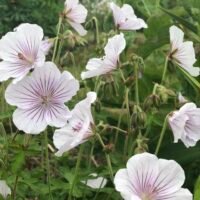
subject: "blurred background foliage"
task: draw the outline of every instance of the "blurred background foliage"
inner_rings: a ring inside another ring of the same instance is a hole
[[[200,89],[186,79],[180,71],[171,64],[168,70],[168,75],[164,88],[159,88],[157,100],[151,98],[154,83],[160,83],[166,55],[169,50],[169,27],[174,24],[182,28],[185,33],[185,39],[193,41],[195,46],[197,62],[195,66],[200,66],[200,0],[117,0],[118,4],[128,3],[133,6],[136,15],[144,19],[148,25],[148,29],[132,32],[125,32],[127,47],[121,58],[122,64],[130,60],[133,54],[136,54],[144,59],[144,64],[140,67],[142,76],[139,82],[139,90],[142,113],[139,118],[135,119],[141,130],[143,137],[135,136],[128,142],[135,152],[147,150],[152,153],[154,152],[166,114],[180,107],[177,97],[179,92],[200,106]],[[15,127],[11,125],[11,108],[1,107],[0,120],[0,129],[1,133],[0,142],[0,148],[1,152],[0,159],[2,167],[0,171],[1,179],[6,179],[10,187],[15,190],[17,199],[47,199],[48,187],[45,183],[46,176],[44,171],[45,167],[44,158],[43,134],[31,137],[20,133],[16,133]],[[89,11],[86,26],[88,34],[85,38],[81,38],[75,34],[62,39],[63,49],[57,62],[60,68],[69,70],[80,80],[80,73],[84,68],[89,58],[102,56],[102,50],[109,36],[113,35],[112,30],[114,26],[112,15],[107,6],[109,0],[83,0],[82,2]],[[43,27],[46,37],[55,37],[59,14],[63,9],[64,0],[0,0],[0,32],[1,36],[23,22],[36,23]],[[119,194],[115,191],[110,180],[105,188],[97,191],[85,186],[79,181],[85,179],[92,171],[109,179],[109,174],[105,162],[105,157],[100,145],[92,139],[92,140],[84,144],[84,162],[81,162],[81,167],[77,183],[74,189],[73,194],[76,199],[121,199]],[[172,132],[168,128],[158,157],[169,159],[174,159],[181,164],[186,173],[186,181],[184,187],[188,188],[195,193],[195,200],[200,200],[200,182],[198,178],[200,174],[200,144],[188,149],[181,143],[173,144]],[[114,72],[114,82],[118,84],[116,88],[112,87],[114,83],[107,80],[102,80],[102,85],[98,95],[99,99],[94,107],[97,124],[101,119],[104,123],[116,126],[122,112],[121,128],[127,130],[127,119],[122,106],[125,93],[125,89],[119,76],[118,72]],[[66,199],[72,179],[79,148],[77,148],[57,159],[51,151],[51,179],[53,199]],[[114,172],[124,167],[128,157],[123,157],[123,146],[126,138],[121,134],[116,135],[116,131],[108,128],[104,133],[103,138],[105,142],[110,148],[110,152]],[[70,103],[71,109],[75,103],[84,97],[88,88],[94,90],[95,78],[81,83],[82,88],[78,96]],[[129,62],[123,70],[126,77],[133,78],[131,84],[134,84],[134,77],[133,68]],[[130,109],[134,117],[134,86],[130,92]],[[91,19],[95,16],[97,20],[99,31],[99,38],[97,38],[94,20]],[[52,129],[49,129],[49,142],[52,146]],[[91,150],[94,143],[93,156],[94,160],[90,162]],[[72,29],[68,26],[63,25],[63,30]],[[1,98],[1,105],[5,104]],[[4,91],[3,85],[0,92]]]

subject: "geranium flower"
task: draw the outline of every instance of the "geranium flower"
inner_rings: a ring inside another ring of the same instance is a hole
[[[195,146],[198,140],[200,140],[200,108],[197,108],[195,104],[193,103],[187,103],[181,107],[180,110],[176,111],[173,112],[169,118],[169,123],[173,132],[174,138],[174,142],[177,143],[179,139],[184,143],[186,147],[188,147]]]
[[[133,8],[129,5],[128,4],[124,4],[121,8],[114,3],[110,3],[110,8],[112,9],[115,25],[118,29],[123,30],[138,30],[142,28],[146,28],[148,27],[146,23],[145,23],[143,19],[137,17],[134,12]]]
[[[92,135],[93,135],[92,129],[92,125],[94,125],[93,116],[92,118],[91,109],[91,105],[96,99],[96,93],[94,92],[89,92],[84,100],[81,101],[77,104],[76,105],[72,111],[72,116],[64,127],[55,131],[53,138],[54,145],[55,145],[58,150],[56,154],[54,155],[58,156],[62,156],[63,153],[66,152],[82,143],[83,143]]]
[[[11,194],[11,190],[9,186],[8,186],[4,180],[0,180],[0,193],[5,200],[9,194],[10,196]]]
[[[122,196],[125,200],[192,200],[192,194],[187,189],[181,188],[185,180],[185,175],[183,170],[180,165],[176,162],[172,160],[159,159],[154,155],[147,153],[143,153],[141,154],[135,155],[128,160],[127,164],[127,168],[119,170],[115,175],[114,182],[116,190],[120,192]]]
[[[67,119],[71,116],[70,112],[64,103],[70,100],[77,92],[79,88],[79,84],[69,72],[65,71],[61,74],[55,64],[51,62],[46,62],[43,67],[37,68],[33,71],[31,75],[26,77],[19,82],[15,84],[10,84],[5,92],[5,97],[8,104],[18,107],[13,114],[13,121],[17,128],[29,134],[37,134],[44,130],[48,125],[57,127],[61,127],[65,125]]]
[[[91,188],[95,189],[99,189],[104,188],[107,183],[107,179],[106,179],[103,177],[97,177],[99,176],[95,173],[91,173],[93,174],[90,174],[90,179],[84,180],[86,181],[80,181],[85,184]]]
[[[0,41],[0,57],[3,61],[0,62],[0,81],[4,81],[10,78],[14,78],[15,82],[21,79],[28,74],[30,70],[36,67],[40,67],[44,64],[45,60],[45,54],[41,48],[43,36],[43,31],[41,27],[35,24],[31,24],[25,23],[27,24],[22,24],[15,28],[14,32],[8,32]]]
[[[92,77],[101,75],[109,73],[117,68],[117,64],[119,60],[119,57],[121,53],[125,48],[126,42],[123,34],[122,33],[120,34],[115,36],[109,39],[108,38],[108,42],[104,49],[105,53],[105,56],[102,58],[93,58],[89,60],[86,66],[86,69],[89,71],[83,72],[81,74],[82,79],[90,78]]]
[[[79,35],[83,36],[87,34],[87,32],[81,24],[85,22],[86,20],[87,15],[88,11],[87,10],[83,5],[79,3],[79,0],[66,0],[65,3],[65,9],[64,14],[67,19],[67,21],[79,34]]]
[[[193,76],[196,76],[200,75],[200,68],[198,67],[193,67],[193,64],[196,62],[195,53],[193,46],[193,42],[189,41],[185,42],[183,42],[184,34],[182,30],[177,27],[173,25],[173,26],[170,27],[170,38],[171,48],[169,58],[170,59],[176,63],[185,70]]]

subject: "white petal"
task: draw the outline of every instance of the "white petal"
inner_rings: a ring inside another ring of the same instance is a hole
[[[54,144],[58,150],[55,155],[59,157],[63,155],[63,153],[68,151],[73,148],[86,141],[87,133],[87,131],[89,127],[89,119],[86,119],[81,130],[79,132],[75,132],[73,129],[73,126],[69,123],[73,123],[71,122],[70,122],[63,128],[56,130],[54,134],[53,139]],[[76,120],[75,118],[75,120],[79,122],[79,120]]]
[[[76,117],[83,121],[88,117],[91,123],[95,123],[93,122],[93,118],[91,112],[91,104],[95,102],[97,97],[97,94],[94,92],[88,92],[87,95],[87,97],[83,100],[76,104],[73,110],[72,111],[73,117]]]
[[[179,48],[183,42],[184,34],[182,30],[177,27],[173,25],[173,26],[170,27],[170,36],[171,48],[171,52],[172,52]]]
[[[193,198],[193,196],[191,192],[187,189],[181,188],[179,191],[174,194],[173,194],[171,198],[168,198],[168,200],[192,200]]]
[[[33,106],[38,104],[40,101],[38,98],[38,93],[37,89],[32,86],[31,78],[29,77],[25,77],[24,79],[16,84],[11,83],[7,88],[5,92],[5,98],[8,104],[24,109],[33,107]]]
[[[121,9],[121,10],[127,18],[136,18],[134,11],[132,7],[133,6],[127,5],[129,4],[124,4]]]
[[[143,187],[153,187],[153,184],[151,183],[154,183],[159,173],[159,170],[158,159],[155,155],[147,153],[141,153],[143,154],[138,154],[130,158],[127,163],[127,167],[128,175],[132,184],[132,188],[133,187],[136,194],[140,194],[139,193]]]
[[[66,102],[70,100],[71,100],[72,97],[76,95],[76,94],[79,89],[79,84],[78,80],[75,79],[72,75],[72,74],[66,71],[64,71],[61,76],[58,82],[56,83],[53,95],[53,99],[57,101],[55,102]]]
[[[67,9],[68,10],[72,9],[78,5],[79,1],[80,0],[66,0],[65,3],[65,5]]]
[[[11,190],[9,186],[8,186],[4,180],[0,180],[0,194],[6,199],[8,195],[11,195]]]
[[[27,64],[22,61],[23,62],[18,61],[14,63],[15,62],[5,61],[1,61],[0,64],[0,82],[8,80],[10,78],[14,78],[20,80],[26,75],[29,73],[30,69],[27,65]]]
[[[112,9],[114,20],[116,26],[118,26],[125,21],[126,17],[125,19],[125,16],[123,12],[122,13],[120,7],[116,5],[116,4],[112,2],[111,4],[110,2],[110,8]]]
[[[106,56],[108,56],[112,58],[113,57],[115,58],[119,56],[125,48],[126,44],[125,37],[124,39],[124,34],[122,33],[118,35],[116,35],[113,37],[109,39],[108,38],[108,42],[104,49],[105,51]]]
[[[109,70],[110,72],[109,66],[107,69],[103,59],[95,58],[93,58],[89,60],[86,66],[86,69],[90,71],[82,72],[81,74],[81,78],[84,79],[85,79],[101,75],[106,74]]]
[[[129,19],[125,22],[120,25],[119,28],[121,30],[138,30],[142,28],[146,28],[148,27],[146,23],[145,23],[143,19],[137,18],[135,19]]]
[[[45,60],[45,56],[43,51],[40,50],[41,43],[43,36],[43,32],[42,28],[37,25],[29,24],[23,24],[16,28],[16,32],[10,32],[3,36],[1,40],[0,41],[0,56],[3,61],[1,64],[0,70],[1,74],[5,72],[5,75],[0,75],[0,80],[6,80],[10,77],[15,78],[22,77],[27,74],[29,70],[35,67],[39,67],[43,65]]]
[[[41,44],[41,49],[44,53],[46,56],[53,45],[53,40],[51,40],[47,38],[48,39],[43,40]]]
[[[106,179],[103,177],[97,177],[97,174],[91,174],[90,177],[91,175],[92,179],[88,179],[85,181],[81,181],[81,182],[94,189],[104,188],[107,183],[107,179]]]
[[[171,128],[173,132],[174,137],[174,141],[175,143],[178,142],[178,139],[181,139],[182,135],[183,135],[186,122],[188,120],[188,116],[184,114],[178,113],[180,112],[175,111],[172,115],[172,116],[169,117],[169,123]]]
[[[45,119],[46,119],[48,125],[58,127],[63,127],[66,123],[68,118],[69,119],[71,116],[71,114],[68,108],[63,104],[64,105],[57,103],[52,103],[46,111],[45,115]]]
[[[99,58],[93,58],[89,60],[86,66],[87,71],[88,70],[92,70],[99,69],[103,64],[103,59]]]
[[[68,19],[68,23],[79,33],[79,35],[84,36],[88,33],[87,32],[81,24],[73,22],[69,20]]]
[[[183,170],[180,165],[176,162],[172,160],[169,160],[159,159],[159,170],[160,172],[155,182],[154,183],[154,187],[156,188],[157,194],[157,198],[160,199],[164,199],[178,191],[182,186],[185,180],[185,175]]]
[[[80,24],[85,22],[87,15],[88,11],[87,10],[83,5],[79,4],[68,12],[67,17],[70,21]]]
[[[114,182],[116,190],[120,192],[122,196],[125,200],[142,200],[139,197],[135,196],[135,194],[131,181],[132,177],[130,177],[127,171],[127,169],[120,169],[116,174],[114,178]],[[134,197],[136,198],[133,198]]]
[[[47,124],[45,118],[45,112],[43,108],[39,106],[35,106],[35,107],[28,109],[24,110],[19,108],[15,110],[15,111],[13,114],[13,121],[15,125],[18,129],[23,131],[28,134],[38,134],[43,131],[44,131],[47,126]]]

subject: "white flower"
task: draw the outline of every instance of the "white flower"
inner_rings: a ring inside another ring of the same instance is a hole
[[[189,41],[185,42],[183,42],[184,34],[182,30],[175,26],[171,26],[170,29],[170,38],[171,48],[169,58],[171,59],[193,76],[197,76],[200,75],[200,68],[198,67],[193,67],[193,65],[196,61],[195,56],[195,52],[193,46],[193,42]]]
[[[13,32],[8,32],[0,41],[0,57],[3,61],[0,62],[0,81],[4,81],[10,78],[14,78],[15,82],[21,79],[28,74],[30,70],[36,67],[40,67],[44,64],[45,60],[45,55],[41,48],[43,36],[43,31],[41,27],[35,24],[22,24],[16,28]]]
[[[200,140],[200,108],[197,108],[195,104],[193,103],[187,103],[181,107],[180,110],[176,111],[175,110],[169,118],[169,123],[174,135],[174,142],[177,143],[179,139],[184,143],[186,147],[195,146],[198,140]]]
[[[110,8],[112,9],[115,25],[115,26],[121,30],[138,30],[142,28],[146,28],[148,27],[146,23],[145,23],[143,19],[137,17],[134,12],[133,8],[129,5],[128,4],[124,4],[121,8],[114,3],[110,3]]]
[[[53,139],[54,144],[58,150],[58,152],[54,155],[58,156],[62,156],[63,153],[66,152],[82,143],[83,143],[93,134],[92,130],[92,126],[94,123],[93,118],[91,112],[91,105],[96,99],[96,93],[94,92],[89,92],[86,98],[75,105],[74,109],[72,111],[72,116],[68,121],[68,122],[63,128],[56,130],[54,134]]]
[[[185,180],[185,175],[183,170],[180,165],[176,162],[172,160],[159,159],[154,155],[147,153],[143,153],[134,156],[129,159],[127,163],[127,168],[119,170],[115,175],[114,182],[116,190],[120,192],[122,196],[125,200],[192,200],[192,194],[187,189],[181,188]]]
[[[83,72],[81,74],[82,79],[90,78],[92,77],[101,75],[109,73],[117,68],[117,64],[119,60],[119,57],[122,52],[125,48],[126,42],[123,33],[116,35],[108,40],[108,42],[104,49],[105,53],[105,56],[102,58],[93,58],[89,60],[86,66],[86,69],[89,71]]]
[[[87,181],[81,181],[81,182],[94,189],[99,189],[104,188],[107,183],[107,179],[106,179],[103,177],[97,177],[99,176],[95,173],[94,173],[90,174],[90,176],[92,178],[85,180]]]
[[[5,200],[9,194],[10,196],[11,194],[11,190],[9,186],[8,186],[4,180],[0,180],[0,193],[4,198]]]
[[[88,11],[87,10],[83,5],[79,3],[79,0],[66,0],[65,3],[65,17],[66,17],[68,22],[79,34],[79,35],[83,36],[87,34],[87,32],[81,24],[85,22],[86,20],[87,15]]]
[[[68,101],[75,95],[79,88],[79,84],[69,72],[65,71],[61,74],[55,64],[51,62],[46,62],[43,67],[37,68],[33,71],[31,75],[26,77],[20,81],[15,84],[10,84],[6,90],[5,95],[6,101],[11,105],[18,107],[13,114],[13,121],[17,128],[29,134],[37,134],[44,130],[48,125],[52,126],[61,127],[65,125],[67,119],[71,116],[70,112],[64,103]]]

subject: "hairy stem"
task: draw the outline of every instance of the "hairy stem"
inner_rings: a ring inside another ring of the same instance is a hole
[[[155,155],[158,155],[162,142],[165,134],[168,123],[168,114],[165,118],[163,125],[162,130],[160,134],[160,137],[157,144],[155,152]]]
[[[164,68],[162,76],[161,83],[162,85],[164,83],[166,76],[167,69],[168,65],[168,57],[166,57]]]
[[[55,40],[53,54],[52,58],[52,62],[54,62],[56,57],[57,50],[59,37],[61,26],[63,17],[62,19],[62,16],[60,16],[59,19],[57,31],[56,39]]]

